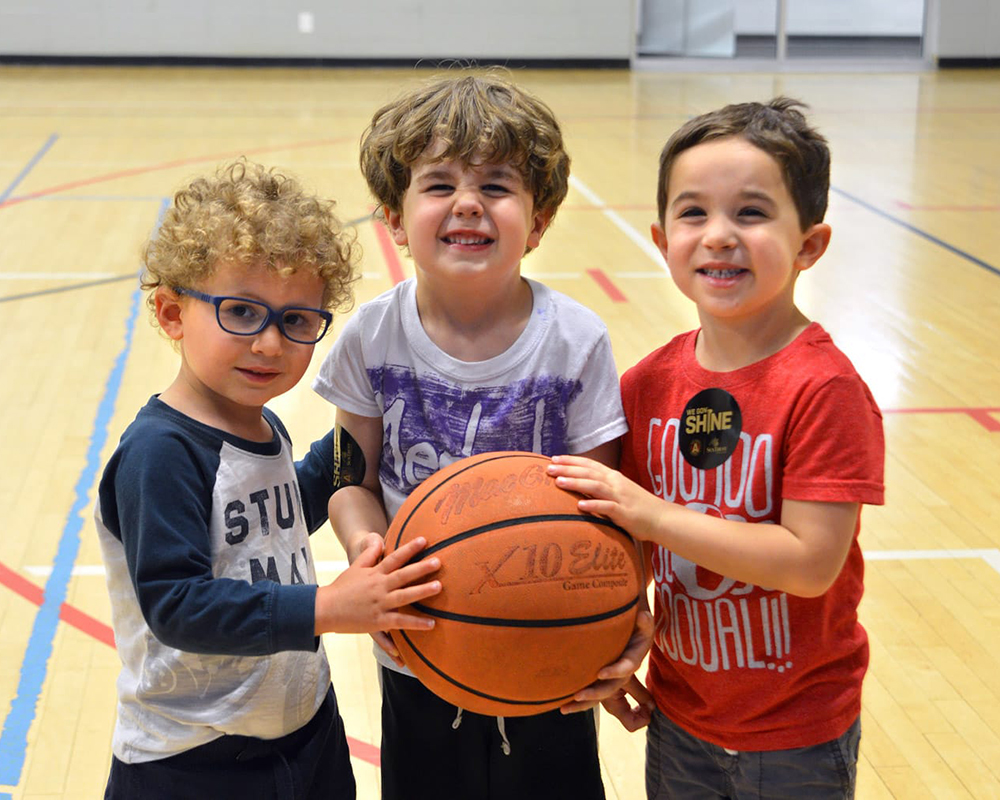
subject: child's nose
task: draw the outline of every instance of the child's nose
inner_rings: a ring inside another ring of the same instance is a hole
[[[268,325],[262,330],[253,336],[252,347],[253,352],[268,355],[276,355],[281,353],[284,345],[283,340],[283,336],[277,325],[273,323]]]
[[[467,189],[469,190],[460,190],[456,193],[455,200],[453,207],[453,212],[456,216],[463,217],[477,217],[482,216],[483,208],[480,196],[477,190]]]
[[[720,215],[709,218],[703,231],[703,244],[710,249],[727,249],[733,247],[736,241],[735,233],[732,225],[728,219]]]

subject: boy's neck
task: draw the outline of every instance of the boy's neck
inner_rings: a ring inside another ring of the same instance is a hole
[[[726,320],[700,315],[702,326],[695,345],[695,356],[700,366],[709,371],[730,372],[758,362],[782,350],[794,341],[808,326],[811,322],[793,305],[784,316],[770,317],[764,322],[758,317],[745,320]]]
[[[186,380],[182,370],[172,384],[159,395],[160,400],[177,411],[201,423],[249,441],[266,442],[273,438],[273,433],[269,425],[263,417],[262,409],[245,406],[238,406],[233,409],[223,408],[217,403],[193,390]]]
[[[533,294],[531,288],[518,272],[500,284],[478,282],[456,283],[418,277],[416,289],[416,301],[422,327],[434,344],[453,358],[468,362],[484,361],[506,352],[522,333],[530,320],[533,304]]]

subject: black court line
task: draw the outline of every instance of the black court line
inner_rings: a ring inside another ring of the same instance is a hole
[[[132,272],[97,280],[71,284],[30,292],[10,295],[0,296],[0,303],[33,298],[41,296],[89,288],[130,279],[137,279],[141,273]],[[344,222],[345,227],[353,227],[360,223],[373,220],[370,214]]]
[[[831,185],[830,190],[874,213],[933,243],[983,269],[995,275],[1000,277],[1000,269],[940,239],[845,191]]]
[[[58,134],[52,133],[44,144],[28,162],[21,172],[16,176],[14,180],[0,195],[0,204],[6,202],[15,189],[24,179],[58,140]]]
[[[139,275],[136,271],[120,275],[107,278],[79,283],[30,292],[12,295],[0,296],[0,303],[18,300],[34,298],[40,296],[77,290],[125,280],[137,280]]]

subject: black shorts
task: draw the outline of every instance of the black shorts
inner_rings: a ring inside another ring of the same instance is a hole
[[[171,757],[142,763],[127,764],[114,757],[105,794],[106,800],[218,800],[223,797],[244,800],[339,800],[356,798],[356,787],[343,722],[338,711],[336,697],[331,687],[322,705],[306,725],[286,736],[272,740],[229,735]]]
[[[564,716],[557,710],[533,716],[499,718],[462,711],[431,693],[417,679],[380,667],[382,690],[382,750],[381,754],[382,800],[440,800],[444,798],[470,800],[550,800],[567,796],[577,800],[604,800],[605,794],[600,772],[595,714],[587,711]]]

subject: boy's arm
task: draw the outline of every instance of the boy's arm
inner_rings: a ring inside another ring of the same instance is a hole
[[[330,498],[328,509],[330,522],[347,555],[348,561],[353,563],[374,540],[371,534],[377,534],[380,540],[384,538],[388,525],[378,475],[383,436],[382,418],[360,416],[338,408],[336,415],[337,436],[343,428],[357,445],[363,457],[364,473],[358,485],[340,487]]]
[[[842,568],[855,533],[859,510],[858,503],[819,502],[783,500],[780,524],[772,525],[731,520],[710,516],[658,498],[617,472],[601,464],[568,456],[558,456],[550,471],[560,485],[589,496],[579,504],[582,510],[608,517],[638,538],[663,547],[707,569],[733,579],[805,597],[820,596],[830,587]]]
[[[336,425],[349,433],[363,454],[365,469],[360,484],[341,488],[331,496],[328,508],[330,522],[347,555],[350,564],[368,565],[369,559],[376,563],[382,554],[388,523],[378,476],[383,440],[383,423],[381,417],[366,417],[337,408]],[[317,624],[338,612],[332,585],[317,592],[316,605]],[[392,640],[386,632],[388,625],[384,629],[371,631],[372,638],[398,665],[403,666],[403,662]],[[429,572],[422,572],[418,577],[424,577]],[[441,584],[435,583],[438,592]],[[415,551],[406,557],[415,555]]]

